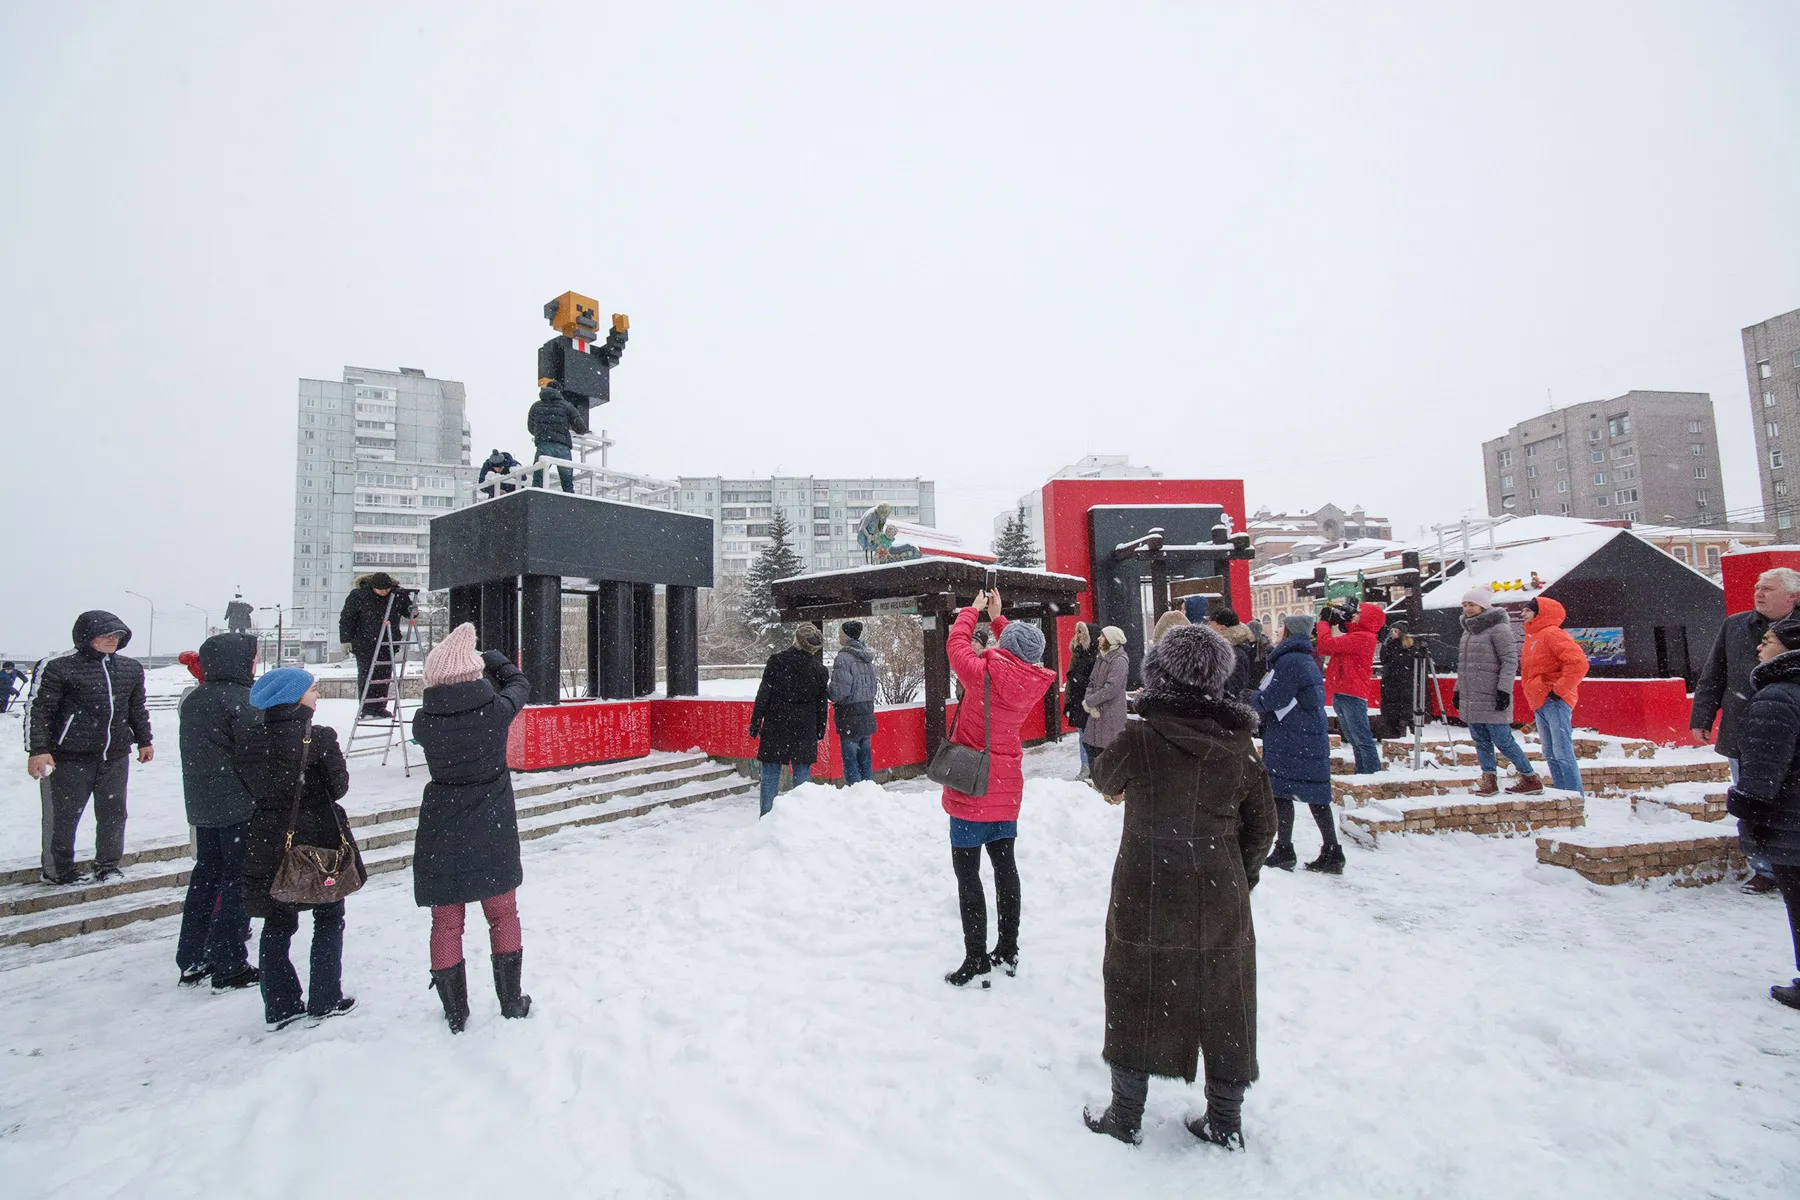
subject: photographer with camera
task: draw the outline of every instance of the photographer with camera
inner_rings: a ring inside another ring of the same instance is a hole
[[[1327,699],[1336,713],[1342,738],[1354,748],[1356,774],[1375,773],[1381,770],[1380,754],[1369,723],[1367,698],[1373,679],[1373,667],[1379,633],[1386,621],[1385,613],[1377,603],[1363,603],[1354,611],[1335,602],[1325,605],[1316,629],[1316,652],[1328,660],[1324,674]]]
[[[377,572],[359,579],[343,605],[339,622],[340,644],[357,659],[358,697],[366,699],[361,710],[361,716],[383,719],[392,718],[387,706],[392,666],[392,646],[398,639],[398,625],[414,613],[412,594],[398,585],[386,572]],[[380,686],[374,693],[369,692],[371,680]]]

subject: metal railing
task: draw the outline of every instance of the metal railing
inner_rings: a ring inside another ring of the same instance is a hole
[[[579,460],[541,457],[507,472],[489,474],[486,479],[469,485],[472,503],[482,503],[511,492],[535,488],[564,491],[558,468],[571,471],[574,494],[621,502],[674,509],[678,486],[666,481],[619,471]]]

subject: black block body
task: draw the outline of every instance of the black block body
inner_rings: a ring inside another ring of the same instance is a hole
[[[596,499],[530,487],[435,518],[430,524],[430,588],[438,589],[531,575],[696,587],[713,587],[713,521],[707,517]]]
[[[571,339],[558,336],[541,345],[538,354],[538,379],[555,379],[556,385],[578,403],[585,399],[590,406],[604,405],[610,398],[609,369],[605,363],[592,355],[577,349]]]

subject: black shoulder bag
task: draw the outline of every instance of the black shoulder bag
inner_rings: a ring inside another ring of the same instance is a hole
[[[991,758],[991,677],[984,671],[984,732],[983,747],[979,750],[960,744],[949,738],[938,748],[927,767],[925,775],[934,782],[971,797],[984,797],[989,785]],[[955,728],[959,728],[967,699],[959,706]]]

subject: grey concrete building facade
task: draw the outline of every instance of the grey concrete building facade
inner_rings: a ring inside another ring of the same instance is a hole
[[[1800,458],[1800,368],[1800,308],[1742,329],[1742,341],[1756,443],[1766,531],[1776,534],[1777,543],[1800,543]]]
[[[711,516],[715,523],[715,575],[742,574],[769,540],[768,527],[777,509],[783,512],[794,532],[794,547],[812,571],[863,565],[863,555],[856,542],[855,527],[865,511],[883,501],[893,506],[893,520],[932,528],[936,526],[935,482],[920,479],[872,478],[855,479],[802,477],[737,478],[680,476],[676,509]]]
[[[1583,519],[1619,519],[1686,526],[1723,522],[1726,515],[1712,402],[1708,393],[1633,390],[1619,397],[1560,408],[1522,421],[1503,436],[1484,442],[1482,453],[1489,515],[1560,515]]]
[[[429,576],[428,521],[435,516],[467,503],[473,479],[463,383],[432,378],[415,369],[386,370],[346,367],[340,381],[299,379],[297,414],[296,489],[291,604],[286,615],[289,654],[313,663],[337,657],[336,617],[357,576],[382,569],[407,588],[423,588]]]

